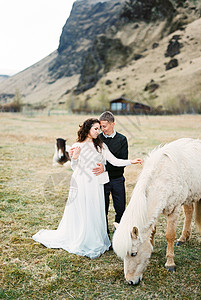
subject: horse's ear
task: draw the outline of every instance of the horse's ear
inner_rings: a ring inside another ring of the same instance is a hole
[[[138,228],[137,227],[133,227],[132,232],[131,230],[131,235],[132,239],[137,239],[138,235]]]
[[[113,224],[116,230],[118,228],[119,224],[120,223],[114,222],[113,223]]]

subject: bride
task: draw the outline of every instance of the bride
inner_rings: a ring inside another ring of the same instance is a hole
[[[99,137],[100,125],[100,120],[91,118],[86,120],[80,128],[78,132],[77,142],[71,148],[70,153],[72,157],[71,162],[71,166],[74,172],[71,179],[69,193],[63,216],[57,229],[55,230],[41,230],[31,238],[49,248],[61,248],[71,253],[92,258],[98,257],[107,250],[109,250],[110,242],[107,231],[105,211],[104,190],[103,184],[110,180],[106,171],[97,176],[93,174],[92,169],[99,163],[105,164],[106,160],[116,166],[126,166],[132,164],[142,163],[142,159],[129,160],[117,159],[109,150]]]

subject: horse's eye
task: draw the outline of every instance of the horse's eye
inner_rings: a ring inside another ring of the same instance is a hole
[[[135,257],[137,254],[137,252],[132,252],[131,255],[133,257]]]

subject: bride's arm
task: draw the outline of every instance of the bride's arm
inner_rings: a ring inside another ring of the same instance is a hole
[[[133,160],[119,159],[114,156],[109,150],[107,146],[104,144],[103,154],[106,160],[111,164],[118,167],[127,166],[133,164],[138,164],[138,163],[142,164],[142,159],[138,158]]]
[[[71,167],[73,171],[74,171],[78,163],[79,157],[79,156],[81,149],[79,146],[73,145],[69,152],[71,155]]]
[[[107,146],[104,143],[103,148],[103,155],[105,159],[106,160],[111,164],[114,166],[122,167],[125,166],[131,165],[131,161],[126,159],[119,159],[114,156],[109,150]]]
[[[73,171],[74,171],[78,163],[78,159],[74,160],[72,157],[71,162],[71,167]]]

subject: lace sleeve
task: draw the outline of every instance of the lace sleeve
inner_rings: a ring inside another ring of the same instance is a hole
[[[73,171],[74,171],[76,167],[78,164],[78,162],[79,158],[75,160],[71,158],[71,167]]]
[[[74,171],[78,164],[79,158],[79,156],[76,160],[71,157],[71,167],[73,171]],[[71,146],[74,147],[78,146],[78,143],[75,143]]]
[[[123,159],[119,159],[114,156],[109,150],[106,144],[103,144],[103,155],[105,159],[106,160],[111,164],[115,166],[120,167],[131,165],[131,164],[130,160]]]

